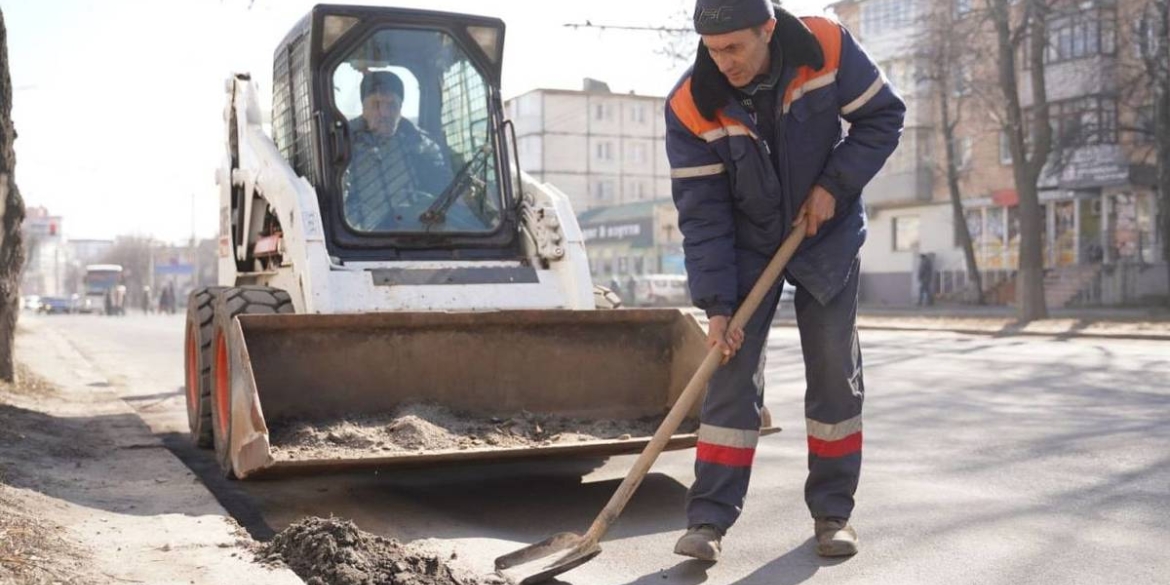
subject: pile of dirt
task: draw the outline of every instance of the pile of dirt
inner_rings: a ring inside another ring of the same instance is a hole
[[[331,456],[354,456],[369,455],[371,451],[391,455],[422,451],[432,452],[492,448],[527,447],[597,440],[624,440],[632,437],[652,435],[662,420],[662,416],[630,420],[590,420],[543,415],[522,411],[512,416],[487,418],[470,416],[435,404],[410,404],[382,416],[358,415],[327,421],[312,422],[292,420],[274,423],[269,431],[272,450],[278,457],[311,458],[327,454]],[[686,421],[679,432],[693,432],[697,427],[696,421]]]
[[[262,562],[271,563],[284,562],[309,585],[491,585],[503,582],[495,576],[484,578],[457,574],[448,561],[424,551],[414,550],[394,540],[360,531],[351,521],[334,518],[309,517],[291,525],[262,547],[258,556]]]

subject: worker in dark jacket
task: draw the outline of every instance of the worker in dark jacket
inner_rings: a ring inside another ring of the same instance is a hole
[[[856,329],[859,250],[865,239],[866,221],[860,193],[898,145],[906,107],[847,30],[826,17],[798,18],[764,0],[697,0],[693,25],[702,38],[694,64],[670,94],[666,111],[666,142],[692,300],[710,316],[708,345],[722,348],[726,362],[711,380],[701,414],[694,483],[687,497],[688,529],[676,546],[677,553],[706,560],[717,560],[723,535],[736,521],[743,506],[761,422],[766,338],[782,287],[777,282],[744,329],[728,331],[730,318],[785,237],[794,229],[806,230],[806,239],[788,265],[784,276],[796,286],[795,307],[807,376],[805,403],[809,473],[805,488],[806,504],[812,514],[818,554],[843,557],[857,552],[857,536],[850,523],[861,464],[862,363]],[[843,136],[842,119],[850,124]]]

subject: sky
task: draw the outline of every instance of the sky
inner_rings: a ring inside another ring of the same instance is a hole
[[[171,243],[213,236],[217,228],[215,170],[224,154],[224,82],[231,72],[251,72],[270,108],[272,52],[294,23],[317,3],[309,0],[0,0],[8,31],[17,159],[16,178],[27,206],[45,206],[52,214],[63,216],[62,229],[69,239],[112,238],[118,235],[151,236]],[[694,0],[398,0],[391,3],[350,0],[348,4],[377,4],[489,15],[503,19],[507,25],[502,93],[506,99],[536,88],[579,89],[585,76],[605,81],[614,92],[665,95],[687,66],[657,53],[664,41],[658,32],[573,29],[564,24],[583,23],[646,26],[687,26]],[[783,5],[799,14],[821,13],[826,0],[789,0]]]

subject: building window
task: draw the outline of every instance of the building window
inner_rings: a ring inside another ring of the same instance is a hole
[[[893,247],[894,251],[912,251],[917,249],[919,244],[919,220],[918,216],[902,216],[893,218]]]
[[[599,180],[595,185],[595,193],[596,199],[600,202],[610,201],[613,197],[614,187],[613,182],[609,180]]]
[[[1131,131],[1133,143],[1139,145],[1151,144],[1155,142],[1155,124],[1154,109],[1153,105],[1145,105],[1134,108],[1134,118],[1133,127]]]
[[[634,164],[642,164],[646,162],[646,152],[645,145],[641,143],[630,143],[627,152],[627,161]]]
[[[891,60],[880,64],[880,68],[889,82],[898,93],[899,95],[904,96],[912,95],[915,91],[917,84],[917,72],[915,64],[911,61],[895,61]]]
[[[1084,97],[1054,102],[1049,105],[1049,118],[1052,131],[1053,147],[1057,149],[1074,149],[1085,145],[1102,144],[1116,144],[1118,140],[1118,107],[1116,98],[1105,96],[1088,96]],[[1029,147],[1031,142],[1034,113],[1031,107],[1025,110],[1025,123],[1029,133],[1027,137]]]
[[[977,258],[979,254],[979,246],[982,240],[983,234],[983,217],[981,208],[973,208],[964,210],[964,216],[968,231],[972,244],[976,251]],[[953,245],[957,248],[961,246],[958,225],[956,225]]]
[[[970,13],[975,12],[976,4],[975,5],[976,0],[954,0],[955,12],[955,19],[961,19]],[[1013,5],[1019,0],[1010,0]]]
[[[914,17],[914,0],[869,0],[861,6],[861,29],[863,37],[874,36],[911,25]]]
[[[612,104],[596,103],[594,109],[594,119],[598,121],[607,121],[612,119]]]
[[[612,143],[608,142],[597,142],[595,149],[596,159],[600,161],[612,161],[613,152]]]
[[[967,170],[971,167],[973,147],[973,138],[969,136],[960,138],[957,145],[956,154],[958,166],[958,170]]]
[[[1115,98],[1099,96],[1088,97],[1056,102],[1050,105],[1050,116],[1053,132],[1054,146],[1058,148],[1072,148],[1089,144],[1117,144],[1117,104]]]
[[[631,105],[630,110],[630,121],[643,125],[646,121],[646,112],[645,105],[640,103]]]
[[[1001,165],[1011,165],[1013,162],[1011,152],[1009,135],[1006,131],[1002,130],[999,133],[999,161]]]
[[[1133,43],[1134,57],[1138,59],[1142,59],[1149,58],[1156,59],[1160,45],[1157,32],[1158,26],[1156,17],[1152,16],[1140,17],[1134,22],[1133,29],[1137,41]]]
[[[1047,63],[1055,63],[1098,55],[1116,55],[1116,8],[1094,8],[1070,14],[1064,14],[1051,18],[1047,24],[1048,34],[1048,41],[1045,59]]]
[[[969,69],[965,63],[957,63],[952,69],[950,83],[953,97],[961,97],[970,93],[971,89],[971,83]]]

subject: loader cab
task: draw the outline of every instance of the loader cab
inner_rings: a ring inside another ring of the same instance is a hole
[[[521,257],[514,189],[510,142],[505,139],[500,83],[504,25],[499,19],[392,8],[318,5],[293,29],[274,55],[273,130],[275,143],[297,172],[311,182],[317,191],[329,254],[344,261],[380,260],[505,259]]]

